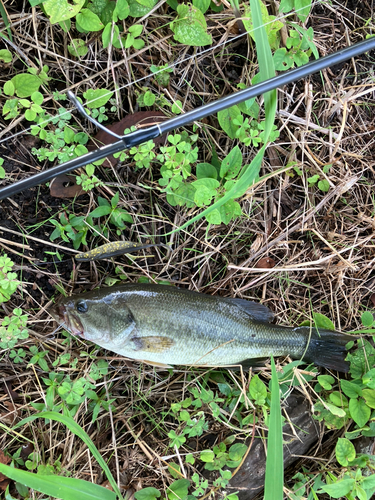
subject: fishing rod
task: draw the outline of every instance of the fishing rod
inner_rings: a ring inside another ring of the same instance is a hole
[[[196,121],[250,99],[306,77],[334,65],[342,63],[375,48],[375,36],[368,39],[330,54],[324,57],[283,73],[270,79],[207,104],[181,115],[143,129],[139,129],[128,134],[121,136],[108,129],[86,113],[82,105],[71,91],[67,92],[68,97],[80,113],[99,128],[116,138],[116,142],[101,147],[84,155],[44,171],[0,189],[0,200],[7,198],[24,190],[44,183],[60,175],[119,152],[126,150]]]

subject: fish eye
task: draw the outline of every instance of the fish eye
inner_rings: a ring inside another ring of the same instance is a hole
[[[80,300],[77,302],[76,309],[79,313],[83,313],[87,312],[88,308],[88,306],[85,300]]]

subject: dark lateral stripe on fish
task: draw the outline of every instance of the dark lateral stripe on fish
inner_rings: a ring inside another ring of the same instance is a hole
[[[108,258],[145,249],[147,248],[161,246],[165,247],[169,249],[168,245],[162,244],[141,244],[128,241],[116,241],[97,247],[90,251],[78,254],[74,257],[78,262],[91,261]]]

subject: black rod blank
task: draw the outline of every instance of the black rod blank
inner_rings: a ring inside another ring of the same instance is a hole
[[[176,117],[170,119],[160,124],[137,130],[126,135],[114,143],[101,147],[94,151],[72,160],[44,171],[0,189],[0,200],[4,199],[31,187],[44,183],[61,174],[66,173],[113,154],[133,147],[166,133],[213,114],[237,104],[308,76],[331,66],[342,63],[375,48],[375,36],[368,39],[324,57],[310,62],[300,67],[290,70],[270,79],[235,93]]]

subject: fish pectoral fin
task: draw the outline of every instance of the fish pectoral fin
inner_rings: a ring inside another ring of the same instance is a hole
[[[274,319],[274,315],[272,311],[268,307],[256,302],[254,302],[242,299],[234,299],[228,298],[228,300],[236,305],[247,313],[251,318],[260,322],[264,322],[266,323],[270,322]]]
[[[134,343],[137,351],[141,351],[153,353],[161,353],[167,350],[173,346],[174,342],[172,338],[161,336],[148,336],[146,337],[134,337],[131,339]]]

